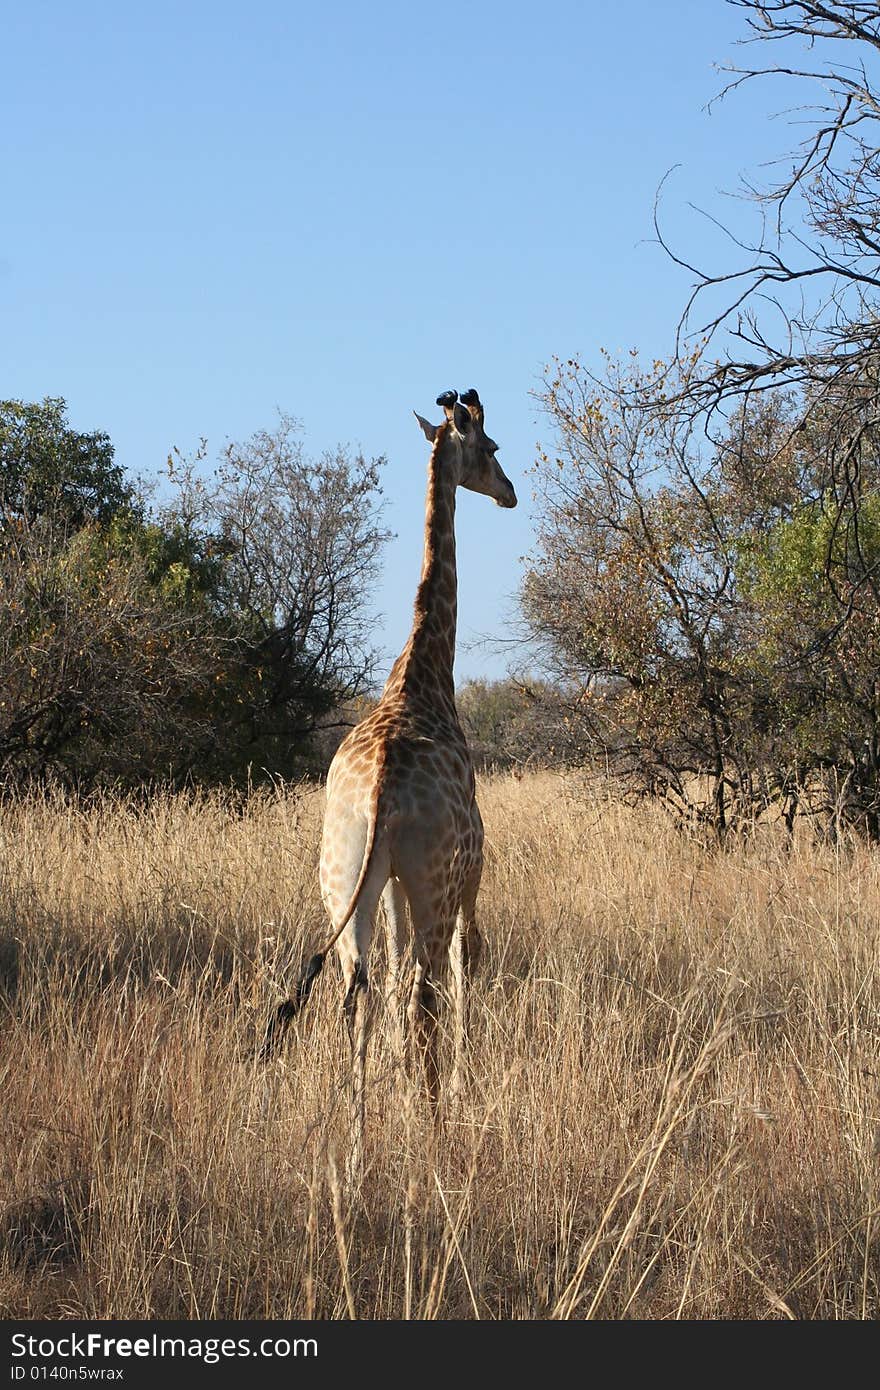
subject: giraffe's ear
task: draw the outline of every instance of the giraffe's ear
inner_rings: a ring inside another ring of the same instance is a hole
[[[433,425],[416,412],[413,412],[423,432],[429,443],[433,444],[435,442],[437,433],[439,426]]]

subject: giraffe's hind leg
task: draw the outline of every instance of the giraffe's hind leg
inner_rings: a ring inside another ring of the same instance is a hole
[[[386,977],[385,1002],[387,1011],[391,1020],[395,1046],[401,1058],[405,1051],[400,1002],[400,981],[401,959],[408,949],[409,935],[406,893],[400,880],[392,876],[383,889],[382,900],[386,924]]]
[[[356,1186],[362,1177],[364,1160],[366,1063],[369,1024],[369,987],[368,960],[375,916],[388,868],[379,854],[364,884],[352,919],[337,941],[337,950],[341,963],[345,988],[343,1015],[351,1050],[350,1097],[351,1142],[347,1173]]]
[[[477,927],[475,907],[481,874],[479,865],[465,887],[450,946],[449,954],[453,984],[454,1006],[454,1056],[450,1087],[450,1100],[453,1105],[457,1104],[462,1090],[469,1019],[468,1015],[470,986],[482,948],[482,939]]]
[[[340,950],[345,988],[343,1011],[351,1052],[350,1089],[350,1143],[348,1171],[355,1184],[359,1182],[363,1171],[364,1151],[365,1117],[366,1056],[368,1032],[369,983],[366,952],[344,950]]]
[[[408,1019],[410,1036],[421,1056],[427,1094],[436,1116],[439,1108],[440,1094],[439,1041],[438,1035],[439,1005],[437,989],[440,982],[438,969],[418,951],[408,1011]]]
[[[421,1055],[427,1092],[436,1115],[440,1098],[440,1081],[438,1028],[439,1006],[438,990],[442,987],[449,961],[449,951],[455,920],[442,894],[433,883],[413,875],[403,879],[412,915],[415,968],[408,1009],[409,1036]]]

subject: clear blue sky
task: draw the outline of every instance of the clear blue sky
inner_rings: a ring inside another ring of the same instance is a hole
[[[76,427],[108,430],[127,469],[156,477],[172,444],[187,452],[205,434],[214,447],[272,423],[278,406],[301,419],[311,452],[342,443],[387,457],[388,523],[394,531],[373,607],[387,668],[408,633],[421,552],[426,447],[410,411],[438,417],[433,398],[445,387],[476,385],[522,505],[512,514],[467,494],[459,506],[460,605],[458,677],[503,672],[503,658],[471,644],[477,634],[503,634],[533,527],[528,469],[546,428],[531,397],[551,356],[641,346],[652,354],[666,351],[687,281],[650,241],[653,194],[669,166],[681,163],[664,196],[667,226],[691,255],[719,249],[717,235],[686,204],[730,214],[719,192],[792,140],[790,131],[767,128],[773,102],[756,92],[703,110],[722,83],[712,64],[730,60],[744,19],[721,0],[523,3],[323,3],[63,3],[4,5],[0,98],[4,205],[0,228],[0,397],[65,396]]]

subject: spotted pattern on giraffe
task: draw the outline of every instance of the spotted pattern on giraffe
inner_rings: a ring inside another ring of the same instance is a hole
[[[297,990],[304,1000],[330,946],[335,942],[345,981],[344,1011],[352,1046],[353,1142],[356,1168],[363,1147],[367,964],[375,914],[381,894],[388,916],[388,960],[397,961],[401,903],[408,903],[415,974],[408,1015],[421,1044],[428,1090],[436,1106],[440,1086],[436,1050],[437,993],[451,959],[456,983],[455,1079],[459,1076],[464,1033],[463,995],[467,963],[480,947],[475,908],[483,861],[483,826],[476,800],[473,767],[455,707],[453,671],[457,614],[457,577],[455,555],[455,503],[459,486],[491,497],[502,507],[516,506],[515,491],[496,460],[497,445],[485,434],[483,409],[473,389],[459,401],[453,391],[440,397],[446,420],[436,427],[417,417],[433,448],[429,460],[423,560],[410,637],[394,664],[377,707],[342,741],[329,770],[320,862],[321,897],[336,930],[325,951],[312,958]],[[283,1029],[301,1005],[281,1005],[277,1017]],[[274,1022],[268,1031],[264,1052],[274,1041]]]

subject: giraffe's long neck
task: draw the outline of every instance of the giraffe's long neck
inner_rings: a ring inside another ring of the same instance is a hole
[[[391,672],[386,688],[410,687],[422,698],[435,699],[438,704],[454,706],[454,665],[457,614],[457,579],[454,523],[456,482],[453,468],[444,467],[442,456],[449,426],[441,426],[430,458],[422,571],[415,601],[413,628],[408,642]]]

